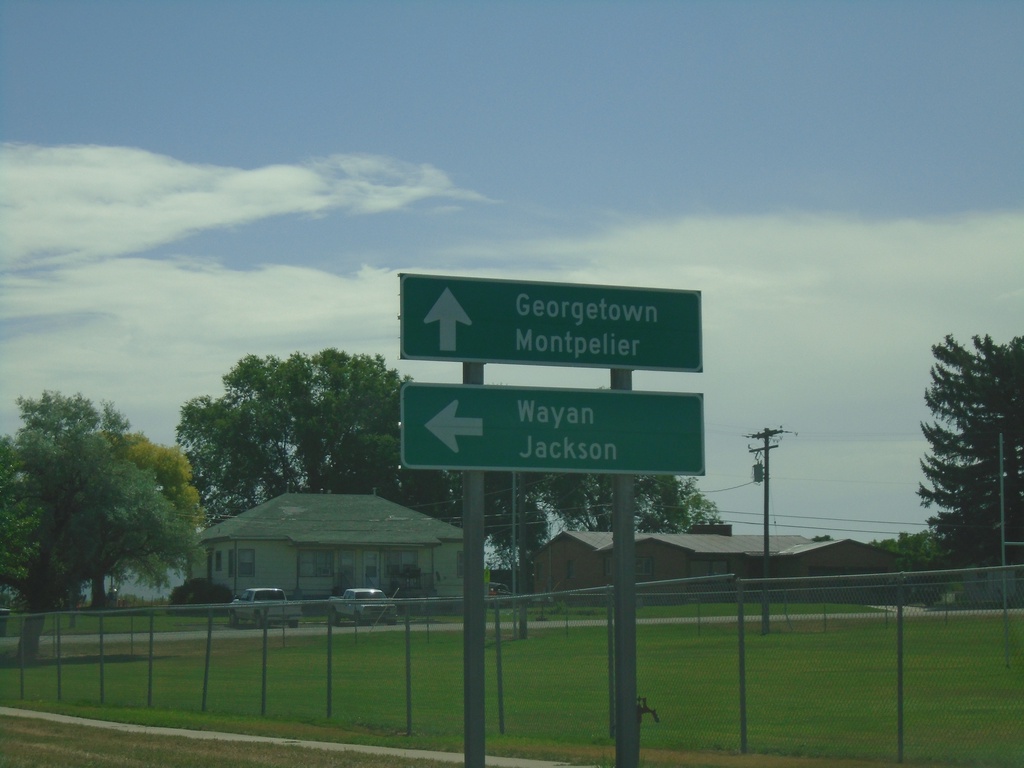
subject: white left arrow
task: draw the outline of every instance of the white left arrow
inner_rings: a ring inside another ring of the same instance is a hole
[[[457,437],[462,436],[473,436],[478,437],[483,435],[483,418],[461,417],[457,416],[458,400],[454,400],[427,423],[425,427],[455,453],[459,452]]]
[[[439,322],[440,347],[440,351],[456,351],[456,329],[457,323],[472,325],[471,320],[449,289],[446,287],[424,319],[424,323]]]

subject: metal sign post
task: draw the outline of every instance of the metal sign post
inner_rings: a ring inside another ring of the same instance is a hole
[[[464,640],[464,723],[465,731],[464,754],[466,768],[485,768],[485,640],[486,624],[484,568],[484,473],[480,471],[465,471],[463,476]],[[464,363],[463,377],[465,384],[483,384],[484,364]]]
[[[639,746],[639,731],[636,720],[637,685],[636,680],[636,596],[635,575],[636,571],[634,517],[634,477],[630,475],[615,475],[613,479],[613,552],[615,672],[615,727],[616,767],[621,768],[635,768],[638,762]],[[611,373],[611,387],[616,390],[630,390],[632,385],[632,371],[613,369]]]

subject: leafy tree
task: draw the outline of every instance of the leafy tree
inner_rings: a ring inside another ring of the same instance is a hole
[[[536,552],[548,541],[552,526],[569,530],[612,531],[612,481],[607,475],[569,473],[556,475],[523,474],[518,477],[520,520],[525,523],[525,530],[520,533],[525,542],[522,553],[528,572]],[[661,475],[638,475],[634,485],[635,525],[637,533],[676,533],[688,531],[694,524],[720,522],[716,505],[698,491],[695,479]],[[488,473],[487,500],[488,537],[498,562],[511,564],[517,543],[511,539],[511,476],[506,473]]]
[[[550,524],[548,512],[542,505],[540,492],[548,476],[530,473],[516,473],[513,483],[513,473],[503,472],[487,472],[485,476],[485,509],[486,531],[489,546],[492,551],[491,561],[499,567],[510,568],[519,560],[525,585],[531,583],[532,564],[535,554],[547,540]],[[512,516],[514,510],[516,515],[515,539],[513,533]]]
[[[948,566],[948,553],[943,550],[933,531],[926,530],[914,534],[900,532],[897,538],[872,541],[871,545],[890,552],[896,555],[895,565],[898,571],[921,571],[942,569]]]
[[[3,533],[4,546],[0,548],[0,584],[6,584],[27,577],[26,563],[38,548],[33,537],[38,521],[38,511],[29,505],[19,487],[22,481],[21,464],[12,440],[5,436],[0,439],[0,529]]]
[[[74,527],[87,529],[94,534],[80,537],[87,564],[86,569],[91,586],[93,607],[106,604],[105,584],[108,577],[122,579],[131,575],[152,586],[166,586],[168,567],[184,567],[190,558],[203,517],[198,501],[198,492],[191,483],[191,471],[186,458],[179,448],[154,444],[141,434],[109,434],[114,462],[110,470],[117,485],[116,501],[97,515],[82,515]]]
[[[399,465],[400,377],[396,370],[387,368],[381,356],[351,355],[335,349],[326,349],[312,356],[296,353],[287,358],[246,356],[224,377],[225,395],[215,399],[205,395],[184,404],[176,436],[192,465],[204,508],[212,521],[235,515],[286,492],[374,493],[410,506],[451,498],[450,478],[444,473],[402,470]]]
[[[55,609],[80,592],[82,582],[93,582],[96,605],[103,606],[103,580],[110,574],[182,567],[186,564],[195,532],[192,522],[175,514],[173,504],[163,496],[152,472],[140,468],[122,455],[131,442],[128,421],[108,403],[100,410],[79,394],[70,398],[54,392],[45,392],[40,399],[18,399],[23,425],[10,445],[17,460],[18,479],[12,498],[20,523],[31,527],[32,550],[23,552],[19,567],[4,569],[0,583],[19,592],[28,610],[38,612]],[[25,650],[31,655],[37,650],[38,637]]]
[[[716,504],[703,495],[697,487],[696,478],[690,477],[683,480],[673,475],[637,476],[636,487],[637,513],[636,531],[646,533],[685,533],[695,525],[721,522]]]
[[[152,474],[141,470],[124,460],[112,465],[112,480],[115,485],[108,508],[77,516],[70,529],[80,543],[79,550],[85,562],[82,569],[91,585],[93,607],[106,606],[105,584],[108,577],[123,578],[129,574],[136,574],[149,583],[166,582],[167,569],[185,567],[194,544],[196,530],[190,518],[180,514],[155,483]]]
[[[177,515],[197,529],[203,525],[204,515],[200,504],[199,493],[192,481],[192,469],[186,456],[178,446],[164,446],[152,442],[139,432],[128,437],[123,449],[123,456],[141,469],[151,472],[162,494],[174,507]]]
[[[635,509],[635,528],[638,533],[678,533],[687,531],[695,524],[720,522],[717,506],[701,494],[697,488],[695,478],[681,479],[675,476],[659,475],[641,475],[636,477],[634,487]],[[550,475],[547,484],[542,487],[540,504],[556,517],[561,527],[569,530],[612,531],[612,483],[609,475],[577,474]]]
[[[1004,467],[1006,534],[1007,541],[1024,541],[1024,362],[1024,337],[1016,337],[1005,345],[998,345],[987,335],[973,338],[973,350],[959,344],[950,335],[931,349],[937,363],[931,368],[931,383],[924,398],[936,421],[922,425],[922,430],[932,449],[920,463],[927,482],[919,486],[918,494],[924,507],[937,507],[941,510],[928,520],[939,546],[949,552],[952,567],[1000,564],[1000,501],[998,445],[1000,433],[1004,441]],[[1021,548],[1007,548],[1007,560],[1021,559]]]

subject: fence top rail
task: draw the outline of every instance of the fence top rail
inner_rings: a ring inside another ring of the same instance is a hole
[[[694,584],[702,584],[718,582],[733,582],[736,578],[734,574],[718,574],[716,575],[665,580],[636,582],[636,589],[639,591],[671,586],[684,586]],[[537,593],[517,597],[531,597],[535,598],[560,597],[581,595],[608,594],[614,590],[614,585],[610,584],[602,586]],[[503,596],[503,599],[508,600],[511,596]]]
[[[813,585],[842,583],[877,586],[894,585],[923,578],[934,579],[962,579],[969,576],[980,577],[1001,575],[1024,579],[1024,564],[979,568],[841,575],[762,578],[741,578],[732,573],[679,579],[639,582],[635,585],[639,591],[676,586],[719,584],[740,589],[760,586]],[[168,613],[185,612],[218,614],[230,609],[231,603],[178,605],[167,604],[94,610],[90,609],[69,609],[41,612],[21,612],[14,609],[6,609],[8,618],[26,619],[49,616],[77,616],[95,618],[109,616],[148,615],[155,612]],[[553,592],[526,593],[515,595],[487,596],[486,600],[504,603],[510,602],[561,599],[572,596],[595,595],[607,595],[614,589],[614,585]],[[388,598],[398,605],[421,606],[440,606],[462,603],[463,597],[424,597],[420,598]],[[330,599],[290,600],[289,603],[312,606],[325,606],[330,604]]]
[[[909,578],[933,577],[946,578],[962,578],[969,574],[980,575],[1020,572],[1024,578],[1024,565],[1009,565],[963,569],[907,571],[866,574],[856,574],[813,576],[759,578],[737,578],[744,586],[751,585],[788,583],[786,584],[813,582],[817,583],[842,581],[853,582],[858,581],[862,582],[874,580],[881,583],[905,581]]]

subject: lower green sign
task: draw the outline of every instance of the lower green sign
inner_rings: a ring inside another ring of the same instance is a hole
[[[703,398],[700,394],[406,383],[401,389],[401,463],[409,468],[598,473],[704,475]]]

